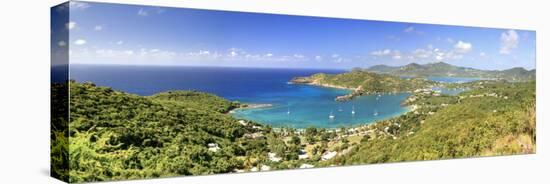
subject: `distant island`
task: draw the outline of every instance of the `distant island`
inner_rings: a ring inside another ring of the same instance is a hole
[[[534,80],[536,77],[536,70],[527,70],[521,67],[512,68],[505,70],[483,70],[465,67],[461,67],[442,62],[437,62],[435,63],[421,64],[413,63],[402,66],[397,66],[377,65],[364,69],[367,71],[384,74],[389,74],[397,76],[418,77],[438,76],[455,77],[473,77],[489,79],[504,79],[513,82]]]

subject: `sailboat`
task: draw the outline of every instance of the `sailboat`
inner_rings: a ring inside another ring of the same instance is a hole
[[[341,106],[340,106],[338,110],[340,112],[344,111],[343,110]]]
[[[353,104],[351,114],[354,115],[355,113],[355,109]]]
[[[329,116],[329,119],[334,119],[335,115],[334,117],[333,112],[332,109]]]
[[[374,116],[378,116],[378,113],[376,109],[373,114]]]
[[[291,112],[290,111],[289,106],[287,109],[287,115],[290,115]]]

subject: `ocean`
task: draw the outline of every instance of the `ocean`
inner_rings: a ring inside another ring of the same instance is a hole
[[[232,115],[237,118],[250,120],[278,127],[290,127],[297,128],[316,127],[329,128],[348,127],[362,124],[366,124],[400,115],[408,111],[407,107],[401,106],[401,102],[407,98],[409,94],[403,93],[377,96],[373,95],[359,97],[349,102],[337,102],[333,100],[337,96],[347,94],[349,90],[327,88],[321,87],[287,83],[291,78],[298,76],[308,76],[320,72],[332,74],[347,72],[343,70],[317,69],[276,69],[254,68],[206,67],[160,66],[129,66],[107,65],[71,65],[70,72],[70,78],[80,82],[92,82],[100,86],[108,86],[118,90],[139,95],[146,96],[170,90],[196,90],[211,93],[228,99],[246,103],[263,104],[271,104],[272,107],[252,109],[242,109],[234,111]]]

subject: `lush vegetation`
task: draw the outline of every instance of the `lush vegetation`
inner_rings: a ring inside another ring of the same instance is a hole
[[[50,150],[51,173],[52,177],[58,178],[64,181],[68,181],[69,173],[69,161],[68,156],[69,142],[68,138],[69,136],[68,132],[69,128],[68,113],[68,87],[67,83],[55,83],[51,85],[51,127],[50,136],[51,146]]]
[[[244,136],[253,133],[268,133],[269,129],[254,129],[252,123],[248,126],[243,126],[229,115],[224,113],[238,105],[213,95],[197,92],[170,92],[159,94],[149,97],[143,97],[116,91],[106,87],[98,87],[90,83],[83,84],[70,82],[70,109],[71,115],[69,131],[70,135],[69,147],[70,177],[70,182],[114,180],[118,179],[147,178],[163,176],[193,175],[230,172],[234,169],[244,167],[244,161],[238,157],[247,157],[254,158],[265,154],[266,139],[249,139]],[[209,150],[208,144],[215,143],[219,150]]]
[[[322,165],[329,165],[334,164],[341,165],[420,160],[427,160],[513,154],[534,153],[536,145],[535,122],[535,82],[515,83],[509,83],[501,81],[486,81],[482,82],[475,82],[477,88],[462,93],[458,96],[449,96],[415,95],[410,98],[407,103],[416,105],[416,109],[402,116],[375,124],[371,129],[378,130],[364,136],[359,146],[355,147],[347,154],[341,155]]]
[[[412,76],[416,77],[437,76],[469,77],[480,78],[503,79],[516,82],[519,81],[528,81],[535,80],[535,70],[527,70],[523,68],[513,68],[505,70],[482,70],[465,67],[454,66],[443,62],[436,63],[429,63],[424,65],[413,63],[403,66],[395,66],[379,65],[373,66],[365,70],[373,72],[390,74],[398,76]]]
[[[424,88],[435,83],[422,78],[403,78],[386,74],[380,74],[356,69],[349,72],[338,74],[328,74],[320,73],[307,77],[297,77],[291,80],[295,83],[299,83],[317,85],[331,87],[336,87],[354,89],[359,92],[367,94],[395,92],[412,91],[419,88]]]
[[[207,93],[192,91],[170,91],[145,97],[117,91],[107,87],[98,87],[91,83],[79,83],[70,81],[70,102],[66,101],[67,85],[52,85],[52,94],[59,98],[52,98],[52,105],[70,103],[70,119],[67,125],[67,111],[60,109],[52,114],[52,164],[56,166],[53,172],[71,182],[81,182],[144,178],[282,169],[336,165],[341,165],[452,158],[509,154],[534,153],[536,148],[535,119],[535,82],[480,81],[448,86],[471,89],[456,96],[444,95],[425,90],[414,92],[403,104],[411,107],[411,111],[398,117],[368,125],[335,129],[310,128],[299,130],[288,128],[273,128],[248,121],[235,119],[228,112],[243,105]],[[405,79],[355,70],[349,73],[336,75],[316,74],[313,78],[344,86],[360,86],[374,83],[379,80],[402,85],[380,84],[385,87],[366,89],[387,90],[402,90],[424,85],[432,85],[421,79]],[[404,83],[419,80],[417,85]]]
[[[175,103],[174,106],[188,106],[201,109],[202,110],[212,110],[216,111],[220,113],[226,113],[235,108],[240,107],[240,105],[238,102],[234,102],[228,101],[220,97],[212,95],[207,93],[195,91],[169,91],[167,92],[159,93],[151,96],[151,100],[152,99],[164,102],[168,104]]]

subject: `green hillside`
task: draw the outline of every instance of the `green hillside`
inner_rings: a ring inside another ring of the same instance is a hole
[[[402,66],[393,66],[379,65],[373,66],[365,70],[371,72],[389,74],[399,76],[424,77],[433,76],[465,77],[499,79],[503,79],[514,82],[521,81],[529,81],[535,79],[535,70],[527,70],[523,68],[513,68],[505,70],[481,70],[472,68],[456,66],[442,62],[435,63],[421,64],[413,63]]]
[[[384,74],[378,74],[376,73],[358,70],[352,70],[354,71],[338,74],[328,74],[320,73],[305,77],[297,77],[291,80],[291,82],[303,84],[307,84],[331,87],[347,88],[350,89],[360,90],[367,94],[412,91],[420,88],[424,88],[435,83],[425,79],[419,78],[405,78]]]
[[[268,128],[260,129],[251,128],[257,124],[251,123],[247,126],[242,125],[229,115],[224,113],[235,107],[236,103],[225,100],[219,97],[200,92],[178,91],[163,93],[148,97],[143,97],[116,91],[106,87],[98,87],[90,83],[82,83],[70,82],[70,108],[71,112],[69,153],[70,167],[70,181],[74,182],[89,181],[97,181],[138,178],[149,178],[163,176],[194,175],[231,172],[235,169],[244,167],[244,161],[238,157],[255,157],[266,154],[266,140],[262,139],[255,140],[244,137],[248,134],[257,133],[261,134],[269,132]],[[212,152],[208,147],[208,143],[215,143],[220,149]]]
[[[535,115],[535,82],[517,83],[487,82],[477,83],[477,88],[467,92],[463,92],[458,96],[412,96],[406,103],[418,106],[415,110],[396,118],[380,122],[372,126],[378,134],[366,134],[359,145],[347,153],[340,156],[322,165],[341,165],[406,161],[443,159],[500,155],[535,153],[536,146]]]
[[[72,81],[70,85],[70,118],[68,132],[54,124],[52,128],[52,163],[60,168],[52,171],[65,178],[68,166],[68,177],[70,182],[83,182],[221,173],[253,171],[263,169],[272,170],[298,168],[307,165],[312,167],[420,160],[428,160],[482,156],[534,153],[536,149],[535,118],[535,82],[478,81],[470,83],[458,84],[471,89],[456,96],[436,95],[432,92],[413,92],[403,104],[411,106],[411,111],[401,116],[367,125],[337,129],[324,129],[311,127],[304,130],[285,128],[274,129],[253,122],[236,120],[227,112],[242,105],[207,93],[191,91],[170,91],[145,97],[117,91],[107,87],[98,87],[91,83],[79,83]],[[324,74],[313,75],[327,81],[350,86],[365,84],[364,77],[387,77],[387,81],[396,82],[394,77],[355,71],[350,73],[332,76]],[[52,85],[52,91],[63,90],[63,85]],[[337,153],[334,158],[324,158],[331,153]]]

